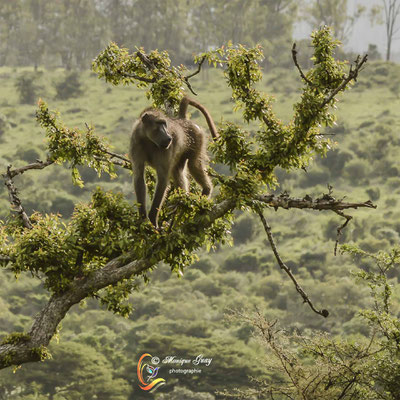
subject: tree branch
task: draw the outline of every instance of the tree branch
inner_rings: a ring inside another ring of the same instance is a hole
[[[119,154],[113,152],[107,151],[104,152],[109,155],[110,155],[110,158],[117,158],[130,164],[131,163],[130,160],[123,156]]]
[[[11,179],[18,175],[22,174],[27,171],[29,170],[36,169],[40,170],[54,163],[54,161],[48,158],[47,161],[36,160],[36,162],[32,163],[16,169],[12,170],[7,170],[7,174],[2,174],[3,178],[6,178],[7,175]]]
[[[8,343],[0,345],[0,369],[10,366],[39,360],[38,348],[46,347],[55,333],[58,325],[72,306],[78,303],[83,299],[94,294],[101,289],[125,279],[140,275],[149,270],[168,255],[156,242],[150,250],[151,258],[145,258],[137,259],[137,255],[132,252],[123,254],[108,262],[102,269],[95,271],[90,275],[73,281],[68,290],[59,294],[53,294],[46,305],[36,317],[28,334],[29,339],[19,343]],[[259,195],[256,200],[275,208],[304,208],[318,210],[339,210],[350,208],[366,207],[371,208],[375,207],[371,202],[359,203],[346,203],[339,201],[328,195],[324,195],[322,198],[314,200],[307,196],[302,199],[291,198],[285,193],[279,196],[273,195]],[[233,198],[214,205],[206,215],[199,216],[197,221],[194,221],[198,229],[204,229],[211,225],[215,220],[222,217],[235,207],[236,199]],[[298,284],[287,266],[282,262],[272,238],[274,252],[282,269],[287,272],[295,284],[296,288],[312,309],[314,307],[302,288]],[[323,316],[327,315],[327,310],[317,311],[313,310]],[[268,234],[268,223],[265,227]],[[185,225],[181,228],[184,232]],[[5,261],[13,261],[6,258]]]
[[[308,209],[321,211],[322,210],[340,211],[345,209],[374,208],[378,207],[369,200],[361,203],[348,203],[341,200],[337,200],[329,194],[325,194],[314,200],[309,196],[307,195],[303,198],[292,198],[285,192],[279,195],[269,194],[256,196],[256,200],[264,203],[276,210],[279,208],[290,209],[294,208],[303,209]]]
[[[349,82],[353,80],[356,81],[359,73],[363,65],[367,62],[368,56],[368,54],[365,54],[362,59],[359,55],[355,61],[355,65],[350,65],[350,70],[347,76],[344,77],[342,83],[324,100],[320,107],[321,109],[331,101],[338,93],[346,88]]]
[[[102,269],[95,271],[89,276],[75,280],[65,292],[58,294],[53,294],[46,305],[35,318],[32,327],[28,333],[29,339],[19,343],[0,345],[0,369],[13,365],[18,365],[29,362],[39,361],[40,357],[35,349],[47,346],[57,330],[58,325],[72,306],[101,289],[125,279],[139,275],[152,268],[166,256],[165,251],[161,252],[156,243],[151,250],[151,258],[136,259],[136,254],[130,252],[122,255],[108,262]],[[198,229],[204,229],[211,225],[215,220],[223,216],[235,206],[235,200],[225,200],[213,206],[206,216],[202,215],[198,220]]]
[[[275,257],[281,269],[285,271],[290,278],[294,284],[297,291],[302,297],[304,302],[307,303],[314,312],[324,317],[328,317],[329,313],[326,309],[318,310],[316,309],[308,296],[305,292],[301,287],[292,273],[290,269],[282,260],[277,249],[272,233],[271,228],[265,218],[262,212],[260,210],[258,213],[262,222]]]
[[[294,43],[292,49],[292,58],[294,62],[294,63],[298,70],[302,78],[308,85],[313,86],[312,82],[311,81],[307,79],[300,66],[298,62],[297,57],[296,43]]]
[[[21,201],[18,195],[18,193],[13,181],[13,176],[18,174],[13,171],[11,169],[11,165],[8,165],[6,174],[2,174],[5,181],[5,186],[6,184],[9,194],[9,199],[12,207],[20,216],[22,220],[25,227],[32,230],[32,225],[30,219],[26,213]],[[20,168],[18,173],[21,174],[27,170],[32,168]]]
[[[129,78],[148,83],[154,83],[156,82],[156,78],[150,78],[142,77],[138,75],[130,73],[127,73],[119,71],[117,72],[124,77]]]
[[[183,77],[184,81],[191,92],[192,93],[197,96],[197,94],[193,89],[189,81],[189,79],[196,75],[200,73],[202,65],[207,57],[203,56],[198,65],[198,69],[196,71],[189,75]]]
[[[335,243],[334,252],[335,257],[337,253],[337,249],[339,242],[340,236],[342,235],[342,231],[347,225],[353,217],[349,215],[344,214],[343,212],[338,210],[334,210],[335,213],[346,219],[346,220],[342,225],[337,228],[337,238]]]

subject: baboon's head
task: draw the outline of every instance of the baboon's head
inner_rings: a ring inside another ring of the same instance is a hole
[[[143,124],[145,128],[145,133],[147,137],[161,149],[168,149],[172,142],[172,136],[168,133],[167,120],[158,115],[156,115],[150,112],[147,112],[142,115],[141,119]]]

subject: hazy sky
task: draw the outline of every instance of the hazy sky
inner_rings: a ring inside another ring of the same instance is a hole
[[[367,16],[362,16],[356,23],[349,39],[345,46],[346,49],[358,52],[365,52],[368,48],[369,43],[376,44],[383,57],[385,55],[386,47],[386,38],[384,25],[376,25],[372,26]],[[382,0],[349,0],[349,12],[355,9],[356,5],[359,4],[369,7],[373,5],[382,4]],[[303,38],[309,36],[311,28],[304,22],[300,22],[295,28],[295,38]],[[400,61],[400,31],[397,36],[397,40],[394,41],[392,45],[392,50],[393,60]],[[400,27],[400,18],[398,18],[397,26]]]

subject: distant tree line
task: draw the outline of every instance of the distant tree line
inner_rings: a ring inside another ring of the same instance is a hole
[[[44,65],[69,69],[75,68],[86,69],[98,52],[110,41],[115,41],[119,45],[133,49],[137,46],[142,46],[147,50],[159,48],[168,50],[174,62],[186,62],[191,59],[194,52],[219,46],[228,41],[250,45],[259,43],[263,45],[267,63],[281,63],[289,62],[290,54],[286,54],[287,58],[282,57],[292,38],[292,30],[297,12],[297,2],[290,0],[232,0],[228,2],[222,2],[218,0],[77,0],[0,0],[0,66],[32,66],[36,69],[39,65]]]

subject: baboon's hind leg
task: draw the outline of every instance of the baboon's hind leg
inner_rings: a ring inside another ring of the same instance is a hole
[[[190,173],[196,181],[202,188],[202,195],[210,196],[212,189],[212,184],[210,179],[206,172],[206,166],[202,159],[189,159],[188,165]]]
[[[187,159],[183,159],[177,164],[172,172],[173,181],[175,186],[182,189],[187,192],[189,188],[186,171],[185,168]]]

